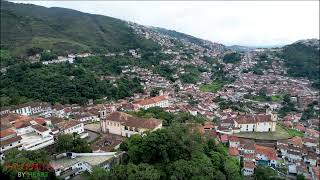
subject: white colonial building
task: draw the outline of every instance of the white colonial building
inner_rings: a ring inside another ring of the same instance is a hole
[[[82,139],[88,136],[88,132],[87,134],[84,130],[84,124],[81,122],[74,120],[68,120],[56,124],[57,127],[61,133],[65,134],[69,134],[78,133]]]
[[[235,128],[240,128],[240,132],[272,132],[276,130],[276,121],[277,123],[276,115],[272,114],[268,114],[270,115],[245,115],[239,116],[234,120],[234,124]]]
[[[22,139],[22,147],[18,148],[20,149],[27,150],[38,150],[46,147],[50,145],[54,144],[54,139],[52,135],[50,134],[51,130],[41,125],[37,124],[33,125],[30,127],[34,130],[33,131],[26,134],[21,135]]]
[[[1,109],[1,110],[0,114],[2,115],[4,114],[13,113],[21,115],[31,115],[35,114],[44,115],[44,116],[50,114],[51,112],[51,105],[47,103],[43,102],[32,102],[28,103],[22,104],[15,106],[9,107]]]
[[[161,120],[156,119],[152,118],[142,118],[134,117],[128,114],[121,112],[112,112],[112,113],[108,115],[105,119],[101,121],[101,128],[102,132],[120,135],[123,136],[129,137],[133,134],[142,134],[147,131],[152,131],[158,129],[162,127],[162,123]]]
[[[17,134],[13,129],[9,128],[0,131],[0,145],[1,143],[0,154],[2,155],[4,151],[17,147],[20,147],[22,145],[21,142],[21,136],[17,135]],[[2,158],[1,159],[2,161]]]
[[[163,107],[161,108],[169,107],[169,99],[167,95],[160,95],[162,96],[158,96],[147,99],[140,100],[133,103],[136,109],[141,109],[139,108],[147,109],[151,107]]]

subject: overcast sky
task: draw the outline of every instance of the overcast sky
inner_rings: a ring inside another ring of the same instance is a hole
[[[230,45],[234,44],[252,46],[263,46],[288,44],[300,39],[319,38],[319,1],[270,1],[266,2],[260,1],[229,1],[225,2],[221,1],[202,1],[198,2],[194,1],[178,1],[174,2],[162,1],[132,1],[128,2],[124,1],[46,1],[23,1],[26,3],[30,3],[50,7],[62,7],[74,9],[84,12],[105,15],[135,22],[140,24],[161,27],[174,30],[212,41]]]

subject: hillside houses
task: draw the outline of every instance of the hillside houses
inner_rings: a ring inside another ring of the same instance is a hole
[[[29,103],[22,104],[15,106],[9,107],[5,107],[1,108],[0,116],[1,115],[10,113],[14,113],[22,115],[37,115],[35,114],[47,116],[51,111],[51,106],[49,103],[41,102],[31,102]]]
[[[151,107],[160,107],[165,108],[169,106],[169,97],[166,95],[160,95],[162,96],[158,96],[150,98],[139,100],[135,101],[133,104],[136,108],[137,109],[141,109],[139,108],[146,109],[147,109]]]

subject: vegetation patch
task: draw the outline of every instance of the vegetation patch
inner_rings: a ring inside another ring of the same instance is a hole
[[[273,140],[286,139],[290,137],[291,137],[286,130],[282,127],[278,125],[276,127],[276,131],[272,132],[243,132],[235,134],[234,135],[238,137],[248,138],[252,139],[263,140]]]
[[[210,92],[214,93],[222,89],[224,85],[224,82],[217,80],[215,81],[210,84],[201,85],[200,88],[201,91],[206,92]]]

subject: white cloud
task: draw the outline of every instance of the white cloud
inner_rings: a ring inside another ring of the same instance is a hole
[[[139,23],[139,24],[155,26],[176,30],[182,32],[202,38],[229,45],[233,44],[248,45],[264,45],[287,44],[300,39],[311,38],[319,38],[319,1],[235,1],[202,1],[198,2],[194,1],[188,1],[184,2],[180,1],[171,2],[165,1],[131,1],[127,2],[123,1],[35,1],[24,1],[24,3],[30,3],[50,7],[62,7],[74,9],[85,12],[110,16]]]

